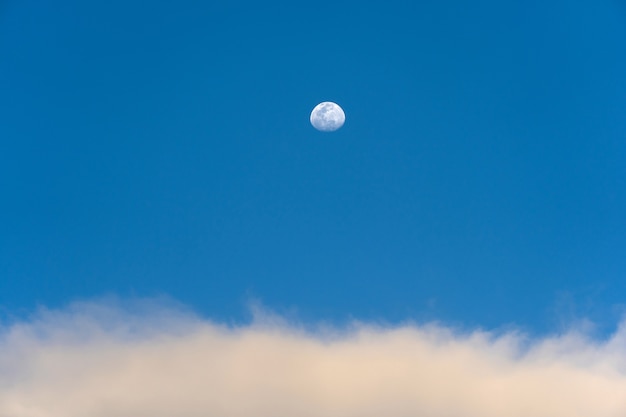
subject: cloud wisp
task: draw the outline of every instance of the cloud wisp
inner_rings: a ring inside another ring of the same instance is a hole
[[[154,305],[148,308],[132,309],[101,303],[80,303],[61,311],[45,311],[26,321],[13,323],[0,330],[0,417],[329,417],[417,417],[626,417],[626,326],[622,326],[608,339],[598,341],[577,332],[531,340],[513,332],[497,335],[482,331],[460,333],[441,325],[406,325],[390,327],[357,322],[346,328],[309,331],[279,320],[258,319],[241,326],[225,326],[170,307]]]

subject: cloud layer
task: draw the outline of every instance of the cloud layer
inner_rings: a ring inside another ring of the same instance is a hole
[[[367,417],[371,416],[416,417],[626,417],[626,325],[619,328],[609,339],[597,342],[577,332],[532,341],[514,333],[496,335],[481,331],[460,333],[440,325],[409,325],[390,327],[358,322],[344,329],[328,328],[309,331],[270,317],[259,318],[244,326],[227,326],[202,319],[178,309],[161,305],[114,306],[104,303],[82,303],[61,311],[45,311],[30,320],[11,324],[0,331],[0,417]]]

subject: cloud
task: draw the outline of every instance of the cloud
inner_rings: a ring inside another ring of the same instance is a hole
[[[308,330],[267,314],[245,325],[229,326],[203,319],[179,307],[157,303],[136,303],[127,307],[109,303],[81,303],[59,311],[42,311],[33,318],[5,326],[0,332],[0,417],[370,417],[390,416],[397,417],[626,417],[626,326],[621,326],[611,337],[600,342],[575,331],[534,341],[514,332],[497,335],[479,330],[461,333],[441,325],[405,325],[392,327],[357,322],[345,328],[323,328]]]

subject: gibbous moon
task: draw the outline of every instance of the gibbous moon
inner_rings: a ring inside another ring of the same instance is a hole
[[[335,131],[342,127],[345,121],[345,114],[342,108],[334,102],[322,102],[315,107],[311,113],[310,118],[311,123],[318,131],[328,132]]]

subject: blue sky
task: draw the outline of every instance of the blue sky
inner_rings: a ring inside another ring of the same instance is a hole
[[[236,321],[245,315],[246,300],[255,299],[278,311],[294,313],[306,320],[432,320],[491,328],[513,324],[541,332],[555,330],[565,322],[586,317],[610,328],[619,320],[626,296],[626,4],[616,0],[436,2],[219,2],[59,1],[11,0],[0,3],[0,309],[11,316],[43,305],[53,307],[109,294],[125,297],[169,296],[209,317]],[[318,132],[309,125],[309,113],[317,103],[328,100],[338,102],[346,112],[346,126],[331,135]]]

